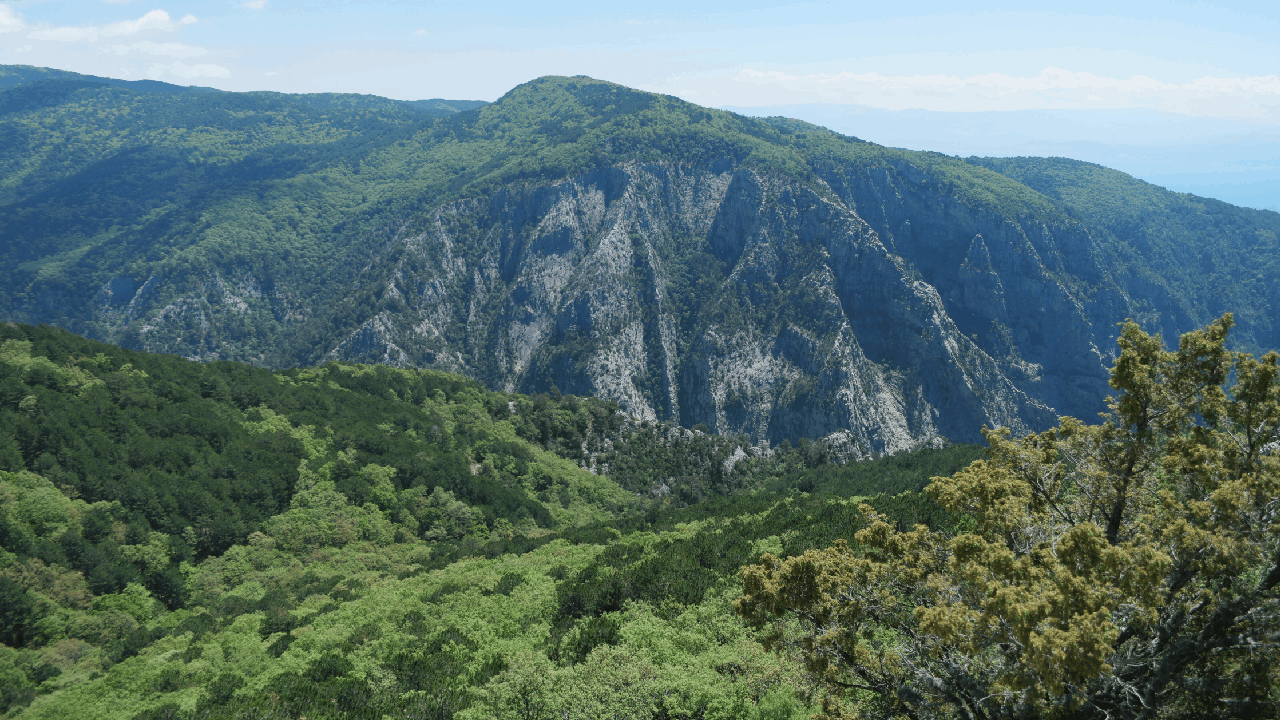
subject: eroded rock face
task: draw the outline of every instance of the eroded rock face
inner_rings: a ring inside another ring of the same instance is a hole
[[[1025,431],[1050,425],[1059,414],[1101,410],[1109,361],[1096,348],[1112,345],[1110,325],[1097,337],[1090,312],[1124,304],[1122,296],[1094,292],[1089,307],[1055,277],[1072,271],[1103,276],[1090,253],[1072,250],[1091,241],[1080,227],[1024,229],[1006,218],[982,215],[942,196],[915,197],[904,176],[915,168],[888,168],[832,191],[726,164],[699,167],[654,163],[623,165],[551,185],[507,189],[488,198],[456,202],[436,209],[429,232],[401,239],[387,250],[383,295],[398,298],[402,309],[373,316],[328,353],[330,358],[431,366],[470,374],[496,387],[531,393],[555,386],[564,392],[610,398],[639,418],[671,420],[766,441],[833,435],[862,454],[899,451],[940,439],[973,440],[982,424]]]
[[[1053,227],[1031,224],[970,207],[932,186],[932,180],[911,166],[895,167],[887,163],[881,168],[861,168],[830,180],[846,201],[941,294],[955,325],[1001,363],[1008,377],[1060,413],[1092,419],[1107,392],[1105,368],[1110,366],[1117,323],[1134,316],[1132,302],[1144,296],[1116,282],[1109,269],[1116,265],[1109,249],[1097,243],[1083,226],[1074,223]]]
[[[894,158],[815,169],[816,179],[764,173],[725,160],[704,164],[626,162],[558,182],[520,184],[435,207],[414,233],[391,231],[364,267],[353,267],[333,297],[356,299],[327,304],[293,297],[288,272],[240,264],[182,276],[112,281],[98,293],[99,318],[123,344],[204,359],[235,357],[236,331],[281,336],[282,358],[339,359],[441,369],[468,374],[495,388],[525,392],[560,391],[614,399],[635,418],[668,420],[772,443],[803,437],[829,437],[851,458],[977,437],[979,427],[1003,425],[1019,433],[1049,426],[1062,414],[1092,419],[1102,408],[1117,322],[1161,306],[1160,286],[1110,274],[1111,250],[1073,220],[1049,227],[969,205],[945,191],[926,171]],[[294,330],[309,322],[346,329],[317,350]],[[1160,316],[1175,332],[1187,323]]]

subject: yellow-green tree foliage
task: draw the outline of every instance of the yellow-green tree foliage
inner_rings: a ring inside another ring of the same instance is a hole
[[[1124,327],[1110,385],[1117,391],[1099,425],[1064,417],[1057,428],[1015,439],[1005,430],[986,431],[988,456],[949,478],[933,478],[928,494],[961,521],[957,533],[897,528],[864,505],[866,525],[847,543],[784,560],[768,555],[741,571],[745,589],[735,608],[752,624],[771,628],[770,647],[797,653],[828,690],[827,717],[985,718],[1277,717],[1280,557],[1280,372],[1274,351],[1259,359],[1225,348],[1231,314],[1183,337],[1176,353],[1131,322]]]

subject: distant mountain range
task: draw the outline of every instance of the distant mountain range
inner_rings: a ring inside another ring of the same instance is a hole
[[[369,96],[215,92],[8,66],[0,72],[0,239],[0,319],[55,325],[131,348],[281,367],[344,359],[459,371],[495,389],[529,392],[551,389],[611,399],[640,419],[662,419],[773,443],[801,437],[826,437],[854,457],[976,437],[983,423],[1027,430],[1046,427],[1064,413],[1091,419],[1102,407],[1118,323],[1130,317],[1171,339],[1228,311],[1236,312],[1235,344],[1253,352],[1280,346],[1279,214],[1171,192],[1095,164],[1061,159],[957,157],[887,148],[796,120],[750,118],[583,77],[547,77],[519,86],[494,103],[434,100],[411,103]]]

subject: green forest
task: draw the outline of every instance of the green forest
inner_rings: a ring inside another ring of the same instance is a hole
[[[948,528],[953,518],[919,492],[933,475],[953,473],[982,454],[975,446],[958,446],[846,465],[835,464],[821,442],[763,450],[736,439],[627,418],[611,403],[565,395],[525,396],[487,391],[473,381],[446,373],[338,363],[275,373],[234,362],[201,363],[125,350],[51,328],[0,324],[0,684],[5,717],[200,718],[229,717],[596,717],[802,718],[819,699],[796,663],[765,652],[731,607],[741,588],[737,570],[767,552],[789,557],[853,536],[862,499],[903,524]]]
[[[556,393],[533,396],[494,392],[455,374],[343,363],[280,371],[129,351],[47,327],[0,324],[0,713],[9,718],[373,718],[962,718],[1274,718],[1280,699],[1276,498],[1280,496],[1280,353],[1257,358],[1227,349],[1229,313],[1170,349],[1131,322],[1121,336],[1108,417],[1095,426],[1067,417],[1052,429],[1015,439],[1007,430],[983,430],[988,446],[958,445],[841,465],[823,441],[754,448],[743,440],[628,418],[611,403]]]

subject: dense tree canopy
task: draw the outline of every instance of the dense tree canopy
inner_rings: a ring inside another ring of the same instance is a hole
[[[918,492],[932,475],[954,472],[971,460],[978,449],[964,445],[839,466],[823,441],[763,452],[742,440],[626,417],[612,403],[556,393],[533,396],[493,392],[454,374],[346,364],[272,372],[233,362],[202,363],[121,349],[53,328],[0,324],[0,718],[265,718],[519,718],[680,717],[728,720],[807,717],[808,693],[794,665],[762,653],[753,633],[732,616],[738,568],[765,549],[788,556],[849,536],[863,499],[896,522],[948,526],[950,515]]]
[[[736,609],[756,626],[774,626],[768,643],[800,652],[810,673],[827,688],[826,717],[1096,718],[1275,717],[1279,670],[1280,497],[1280,368],[1274,351],[1259,359],[1224,348],[1232,317],[1228,314],[1202,330],[1185,334],[1174,352],[1132,323],[1124,327],[1110,385],[1118,392],[1100,425],[1064,417],[1057,428],[1015,439],[1004,430],[987,431],[988,457],[949,477],[935,477],[927,493],[960,519],[958,532],[899,528],[868,506],[854,546],[841,542],[785,560],[769,555],[742,572],[745,588]],[[798,617],[798,627],[779,620]]]

